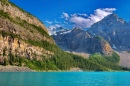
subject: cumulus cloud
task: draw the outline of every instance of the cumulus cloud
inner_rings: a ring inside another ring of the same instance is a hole
[[[46,19],[46,23],[51,24],[53,23],[51,21],[47,21]]]
[[[63,12],[61,16],[61,18],[65,18],[65,20],[68,20],[69,18],[69,14],[68,14],[64,12]]]
[[[113,11],[117,10],[114,8],[105,8],[103,9],[98,9],[94,10],[94,13],[89,15],[89,16],[86,14],[75,13],[69,16],[67,13],[63,13],[62,15],[64,15],[65,20],[68,20],[68,22],[73,23],[76,27],[87,28],[91,27],[93,24],[99,21],[100,21],[105,17],[113,13]]]

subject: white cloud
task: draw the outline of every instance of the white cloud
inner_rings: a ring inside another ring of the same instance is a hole
[[[68,14],[64,12],[63,12],[61,16],[61,18],[65,18],[65,20],[68,20],[69,18],[69,14]]]
[[[56,35],[57,29],[57,28],[62,27],[58,24],[54,24],[56,25],[52,25],[48,27],[49,36],[50,35]]]
[[[46,23],[51,24],[53,23],[51,21],[47,21],[46,19]]]
[[[58,24],[53,25],[49,26],[49,29],[53,30],[57,28],[58,27],[62,27]]]
[[[55,24],[56,27],[61,27],[59,24]]]
[[[89,16],[88,15],[84,13],[80,14],[82,13],[77,13],[77,15],[85,17]]]
[[[52,30],[57,28],[56,27],[56,26],[51,25],[51,27],[50,25],[48,29]]]
[[[76,27],[87,28],[92,27],[90,26],[97,22],[102,20],[102,19],[108,15],[112,14],[114,10],[115,11],[117,9],[113,8],[105,8],[103,9],[98,9],[94,10],[94,14],[89,14],[91,15],[86,18],[84,17],[85,16],[87,16],[87,14],[83,14],[85,15],[84,16],[82,15],[80,14],[79,16],[79,13],[75,13],[72,15],[71,16],[69,20],[69,21],[75,25]]]

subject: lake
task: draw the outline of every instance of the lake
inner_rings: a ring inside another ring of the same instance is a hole
[[[1,72],[0,75],[0,86],[130,86],[130,72]]]

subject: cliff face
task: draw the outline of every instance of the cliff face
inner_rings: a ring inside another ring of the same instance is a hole
[[[54,54],[53,53],[48,51],[43,48],[37,47],[30,44],[25,43],[25,42],[20,40],[17,38],[13,38],[9,36],[6,36],[4,37],[0,35],[0,62],[3,62],[5,57],[7,60],[10,53],[11,54],[15,56],[23,57],[24,58],[31,59],[42,60],[42,58],[40,57],[46,56],[46,57],[50,55],[50,56]]]
[[[48,58],[53,55],[53,52],[46,48],[48,44],[52,45],[56,45],[55,44],[53,40],[48,34],[47,30],[45,27],[38,19],[26,12],[25,12],[14,5],[7,1],[2,0],[1,2],[0,0],[0,63],[3,63],[5,58],[8,60],[10,60],[12,55],[16,57],[21,57],[29,59],[42,60],[44,59],[41,57],[48,57]]]
[[[14,4],[10,3],[6,0],[1,0],[0,5],[0,10],[4,10],[3,11],[8,13],[11,17],[15,18],[18,17],[23,20],[27,21],[28,23],[33,24],[37,26],[38,26],[42,27],[47,33],[47,30],[45,26],[42,24],[44,23],[42,23],[35,17],[30,14],[15,6]]]
[[[86,47],[87,51],[89,51],[91,53],[98,52],[102,54],[109,55],[111,55],[113,51],[111,47],[108,42],[107,42],[101,37],[93,37],[95,38],[91,38],[87,39],[86,43]]]

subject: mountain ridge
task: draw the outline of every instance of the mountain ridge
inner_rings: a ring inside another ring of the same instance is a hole
[[[90,36],[101,36],[110,43],[111,46],[115,45],[116,47],[121,49],[120,46],[130,47],[128,46],[130,45],[126,45],[130,43],[130,41],[127,40],[128,37],[130,37],[130,33],[129,35],[130,29],[130,24],[123,20],[124,19],[118,18],[118,16],[114,14],[112,14],[108,16],[103,19],[103,20],[96,23],[88,30],[88,33],[92,35]]]
[[[112,14],[105,17],[105,18],[98,22],[94,24],[88,29],[83,33],[87,33],[90,39],[93,39],[97,37],[101,38],[100,37],[108,43],[110,47],[109,49],[113,49],[113,51],[115,51],[120,55],[121,59],[121,62],[120,60],[119,65],[123,66],[124,67],[128,67],[129,69],[130,65],[129,65],[126,64],[126,58],[128,62],[129,57],[130,45],[130,41],[127,39],[130,38],[130,23],[127,22],[121,18],[119,18],[116,14]],[[62,39],[66,38],[69,39],[67,38],[74,39],[72,38],[77,36],[75,35],[70,32],[70,33],[62,35],[57,35],[53,36],[54,39],[59,46],[63,49],[66,50],[66,48],[64,49],[63,45],[64,46],[66,46],[68,48],[67,51],[73,52],[73,51],[78,53],[82,53],[82,52],[90,54],[94,53],[96,52],[91,52],[94,50],[92,50],[95,46],[96,45],[98,44],[98,46],[103,43],[96,43],[98,42],[93,43],[89,42],[87,44],[83,44],[85,43],[81,41],[81,39],[84,40],[88,38],[84,38],[80,37],[73,42],[75,44],[70,45],[72,46],[76,44],[79,44],[76,46],[74,46],[73,50],[72,48],[67,46],[61,43],[63,43],[67,41]],[[103,54],[100,50],[96,49],[98,50],[95,50],[95,51],[100,53]],[[86,46],[91,46],[90,50],[89,51],[89,47],[88,50]],[[68,44],[72,42],[73,41],[69,41],[67,42]],[[80,49],[83,51],[79,51],[75,49]],[[83,34],[79,34],[83,36],[85,35]],[[73,36],[68,36],[71,34]],[[57,38],[60,37],[60,39]],[[82,45],[84,46],[79,46]],[[83,32],[83,29],[82,30]],[[86,49],[83,49],[84,48]]]
[[[89,34],[90,37],[94,37],[99,36],[103,37],[103,39],[105,39],[108,43],[109,41],[109,43],[113,49],[124,50],[123,48],[128,48],[130,47],[129,43],[130,45],[130,41],[127,40],[128,37],[130,37],[130,33],[129,35],[130,29],[130,24],[121,18],[120,18],[115,14],[111,14],[105,17],[100,21],[92,25],[86,32],[88,34]],[[72,29],[71,33],[73,31]],[[60,35],[60,32],[59,33]]]
[[[80,68],[84,70],[104,71],[115,70],[123,70],[123,68],[119,66],[117,66],[117,62],[119,61],[119,57],[116,53],[112,52],[112,55],[107,57],[103,56],[99,54],[95,54],[91,56],[92,57],[87,59],[78,55],[70,54],[72,53],[65,52],[58,47],[55,42],[52,38],[48,33],[45,26],[38,20],[33,16],[27,13],[23,10],[23,11],[14,5],[13,5],[7,0],[2,0],[0,4],[0,52],[0,65],[6,65],[4,66],[11,65],[23,67],[26,66],[34,70],[46,71],[51,70],[68,70],[72,68]],[[76,39],[81,37],[83,38],[90,37],[85,33],[87,32],[80,31],[82,32],[76,36],[78,37],[73,39]],[[100,38],[95,38],[99,43],[103,43],[103,45],[107,44],[108,43]],[[80,44],[76,43],[78,44],[71,46],[72,45],[68,45],[73,48]],[[72,44],[74,44],[76,41],[73,40]],[[82,43],[86,41],[81,39]],[[84,32],[84,36],[80,35]],[[100,61],[95,61],[97,59]],[[103,59],[103,62],[100,60]],[[98,49],[102,51],[100,48]],[[112,58],[108,58],[108,57],[110,57]],[[114,60],[117,59],[117,61]],[[15,12],[13,13],[10,12]],[[37,20],[35,21],[32,20]],[[68,34],[70,33],[65,33]]]
[[[111,51],[112,53],[112,49],[108,43],[101,37],[91,37],[88,33],[83,30],[79,28],[74,28],[71,32],[67,34],[63,34],[53,35],[53,37],[57,44],[63,48],[62,46],[66,47],[71,51],[87,52],[92,54],[93,53],[98,53],[98,52],[102,54],[110,54]]]

